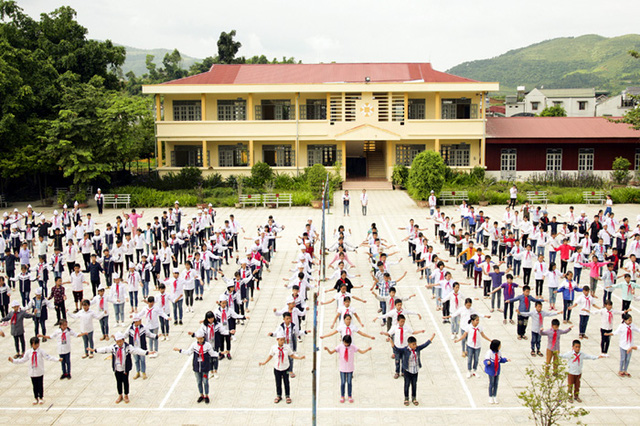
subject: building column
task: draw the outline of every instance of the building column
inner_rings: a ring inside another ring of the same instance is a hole
[[[162,167],[162,154],[163,144],[161,140],[159,139],[157,139],[157,149],[156,168],[158,168],[158,169]]]
[[[204,140],[202,142],[202,160],[203,168],[208,168],[208,157],[207,142],[208,141]]]
[[[441,119],[442,114],[441,113],[441,106],[442,108],[441,97],[440,92],[436,92],[435,95],[435,119]]]
[[[247,110],[248,108],[247,115],[247,120],[251,121],[254,120],[254,114],[253,95],[252,93],[249,93],[247,97]]]
[[[347,157],[346,148],[346,141],[343,140],[341,143],[342,157],[341,161],[342,163],[341,168],[341,172],[343,180],[346,180],[346,161]]]
[[[206,94],[202,93],[201,96],[201,119],[202,121],[206,121]]]
[[[254,142],[253,140],[249,140],[249,166],[252,167],[255,163],[254,158],[255,160],[254,151]]]
[[[482,96],[481,100],[482,108],[481,117],[483,120],[486,119],[486,112],[488,105],[488,101],[485,105],[485,101],[487,93],[486,92],[482,92],[481,95]]]
[[[162,116],[161,105],[161,99],[160,94],[156,94],[155,96],[156,112],[156,121],[161,121]]]
[[[408,119],[408,114],[409,100],[409,96],[407,92],[405,92],[404,95],[404,121],[407,121]]]
[[[435,139],[434,150],[435,152],[440,153],[440,139]]]
[[[395,163],[394,158],[396,147],[396,142],[392,141],[387,141],[385,145],[385,152],[386,162],[385,167],[386,177],[388,181],[391,181],[392,173],[392,167]],[[406,109],[405,111],[405,118],[406,116]]]
[[[480,165],[484,167],[486,166],[486,160],[485,162],[486,154],[486,138],[482,137],[480,141]]]

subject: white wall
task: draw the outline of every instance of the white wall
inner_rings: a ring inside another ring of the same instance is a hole
[[[609,98],[596,106],[596,116],[611,116],[618,117],[623,116],[627,112],[633,108],[629,107],[622,108],[621,105],[622,95],[618,95]]]
[[[516,173],[516,181],[525,181],[532,175],[536,174],[540,175],[546,172],[538,170],[522,171],[518,170]],[[594,170],[592,173],[597,176],[599,176],[608,179],[611,177],[611,170]],[[485,174],[488,177],[492,177],[501,180],[501,171],[486,171]],[[561,173],[578,173],[578,170],[562,170]]]

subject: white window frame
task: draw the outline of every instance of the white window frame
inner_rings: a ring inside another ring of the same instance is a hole
[[[583,172],[592,172],[594,169],[594,148],[580,148],[578,156],[578,171]]]
[[[635,153],[635,166],[634,170],[640,170],[640,148],[636,148]]]
[[[562,171],[562,148],[555,148],[553,149],[549,148],[546,152],[546,172],[558,172]]]
[[[501,151],[500,169],[501,171],[501,179],[511,180],[515,179],[517,168],[517,149],[513,148],[503,149]]]

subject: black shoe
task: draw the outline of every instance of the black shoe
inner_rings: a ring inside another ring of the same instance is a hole
[[[178,321],[174,321],[174,325],[178,325]]]
[[[210,402],[210,400],[208,396],[205,396],[204,398],[204,402],[207,404],[211,403]]]
[[[181,319],[179,322],[180,325],[183,325],[183,321]]]
[[[62,374],[60,377],[60,380],[62,380],[66,378],[66,374]]]
[[[67,379],[71,379],[71,375],[69,374],[67,374],[66,377]]]
[[[200,396],[197,400],[198,403],[200,403],[205,400],[205,397],[204,396]]]

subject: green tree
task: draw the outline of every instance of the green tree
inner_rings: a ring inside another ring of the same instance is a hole
[[[431,189],[438,195],[445,181],[445,171],[446,167],[440,153],[433,151],[424,151],[415,157],[412,163],[408,178],[408,184],[407,188],[409,193],[414,199],[425,200],[429,197]]]
[[[566,111],[561,105],[557,105],[555,106],[550,106],[543,109],[538,116],[543,117],[565,117],[567,116]]]
[[[218,49],[218,57],[219,63],[224,64],[228,64],[237,63],[236,59],[236,55],[242,45],[240,41],[235,41],[234,38],[236,35],[236,31],[232,29],[229,33],[221,32],[219,39],[217,43]]]
[[[267,163],[261,162],[256,162],[251,169],[251,176],[254,184],[261,188],[263,188],[267,182],[273,180],[274,176],[273,170]]]
[[[629,170],[631,166],[631,162],[627,159],[623,157],[616,157],[612,165],[612,177],[614,181],[618,184],[626,184],[630,179]]]

